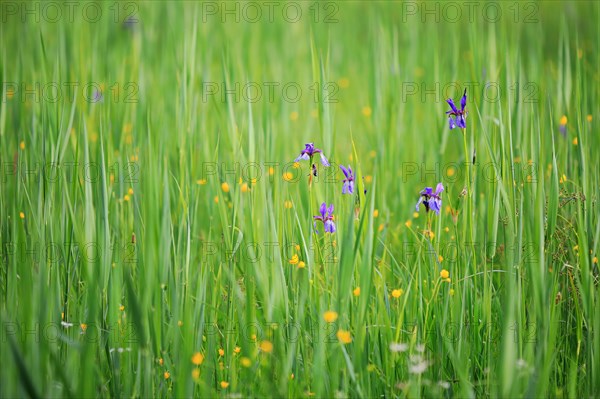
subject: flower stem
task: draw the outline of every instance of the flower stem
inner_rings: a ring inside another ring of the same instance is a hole
[[[470,172],[470,167],[471,162],[468,150],[467,137],[467,133],[466,128],[462,129],[463,135],[463,140],[465,157],[466,165],[466,184],[467,192],[465,205],[467,232],[465,235],[465,240],[469,240],[464,244],[473,245],[472,232],[472,192]]]

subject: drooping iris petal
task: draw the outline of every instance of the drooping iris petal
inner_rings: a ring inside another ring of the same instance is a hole
[[[346,182],[348,183],[348,193],[353,194],[354,192],[354,182],[353,180],[351,181]]]
[[[449,124],[449,129],[451,130],[455,128],[456,126],[456,124],[454,119],[451,115],[448,120]]]
[[[463,115],[458,115],[456,118],[456,125],[460,128],[466,128],[466,123],[465,119]]]
[[[440,200],[436,198],[430,198],[428,202],[429,208],[430,209],[434,211],[439,215],[439,214],[441,207],[441,200]]]
[[[351,194],[352,192],[350,188],[350,181],[345,181],[343,184],[342,190],[342,194]]]
[[[299,162],[301,160],[308,160],[310,159],[309,155],[305,152],[304,152],[293,161],[295,162]]]
[[[463,95],[461,99],[461,111],[464,111],[466,106],[467,98],[467,93],[466,95],[467,89],[465,88]]]
[[[330,165],[329,161],[327,159],[323,153],[321,151],[320,156],[321,162],[324,166],[329,167]]]
[[[334,222],[331,220],[327,220],[324,224],[325,232],[333,233],[336,231],[336,227]]]
[[[418,213],[420,209],[420,204],[423,202],[424,198],[423,196],[420,196],[415,208]]]

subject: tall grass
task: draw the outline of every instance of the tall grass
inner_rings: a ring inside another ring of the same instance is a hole
[[[592,397],[600,391],[600,316],[598,312],[599,182],[598,129],[600,8],[594,2],[494,3],[503,13],[492,24],[480,3],[470,18],[463,3],[459,21],[445,14],[445,3],[298,2],[303,14],[296,23],[282,17],[280,3],[270,17],[264,3],[141,2],[101,4],[102,17],[91,23],[77,7],[72,20],[49,21],[41,3],[9,3],[18,8],[40,6],[40,21],[2,5],[0,134],[1,352],[6,365],[0,368],[0,396],[97,397],[307,397]],[[446,97],[457,100],[468,87],[468,129],[448,130]],[[421,189],[444,183],[442,213],[414,212]],[[313,177],[309,162],[291,163],[309,141],[321,148],[332,164]],[[322,203],[333,204],[337,233],[327,235],[313,219]],[[351,165],[356,175],[355,195],[342,195],[340,164]],[[102,92],[101,101],[90,101],[95,82]],[[250,13],[257,3],[263,12],[256,23]],[[131,10],[138,23],[123,22]]]

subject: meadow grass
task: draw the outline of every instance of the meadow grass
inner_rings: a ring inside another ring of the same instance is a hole
[[[462,13],[459,19],[444,2],[276,2],[271,15],[263,2],[145,2],[101,3],[97,22],[87,2],[78,3],[71,20],[64,9],[58,19],[41,2],[4,3],[1,10],[0,199],[0,280],[1,338],[0,397],[592,397],[600,393],[600,315],[598,311],[599,179],[598,131],[600,7],[595,2],[484,2],[454,3]],[[292,163],[308,141],[324,151],[332,165],[311,178],[310,162]],[[446,97],[457,101],[467,87],[467,129],[448,129]],[[414,210],[421,189],[444,183],[441,214]],[[315,232],[313,218],[322,202],[335,205],[336,233]],[[355,170],[355,195],[342,195],[341,163]]]

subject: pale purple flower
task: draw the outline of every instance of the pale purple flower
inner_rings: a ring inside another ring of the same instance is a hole
[[[466,92],[466,88],[460,102],[461,108],[459,111],[451,98],[446,100],[452,110],[446,112],[449,116],[449,128],[453,129],[457,127],[464,129],[466,128],[466,120],[467,114],[466,107],[467,97]]]
[[[316,232],[316,221],[320,221],[323,222],[325,231],[327,233],[333,233],[337,230],[334,221],[334,217],[333,215],[334,207],[332,203],[328,208],[325,202],[320,206],[319,213],[320,211],[320,216],[313,216],[314,220],[315,220],[314,225]]]
[[[351,167],[346,168],[342,165],[340,165],[340,169],[341,169],[345,176],[345,178],[343,181],[342,194],[353,194],[354,190],[354,176]]]
[[[301,151],[301,154],[293,162],[298,162],[301,160],[309,160],[312,165],[312,159],[315,154],[319,154],[321,162],[324,166],[329,167],[330,163],[329,162],[323,153],[321,149],[315,148],[314,143],[305,143],[305,149]]]
[[[443,183],[438,183],[434,194],[432,187],[427,187],[420,192],[420,197],[418,202],[416,205],[416,211],[419,211],[421,202],[423,203],[428,213],[432,209],[438,216],[441,209],[442,202],[441,198],[441,194],[444,190]]]

